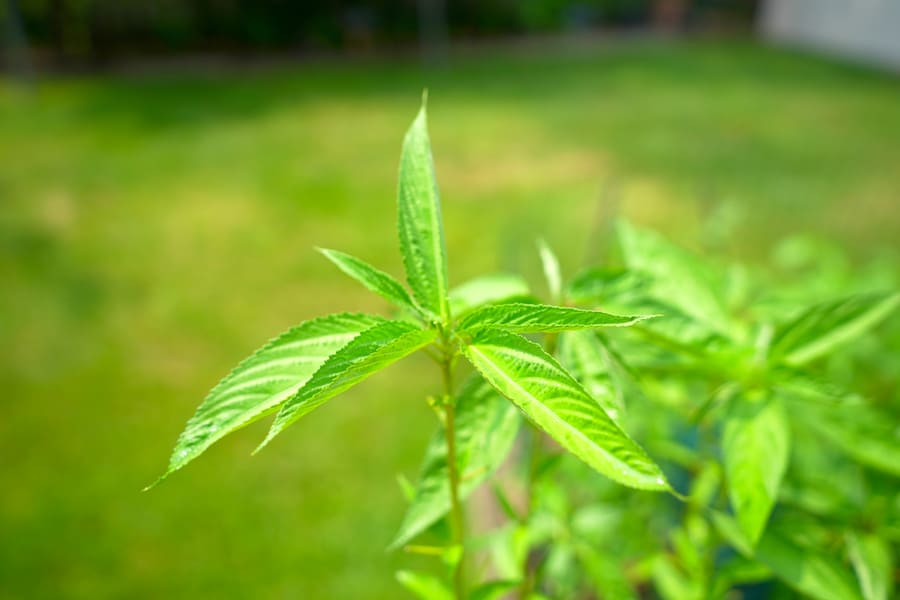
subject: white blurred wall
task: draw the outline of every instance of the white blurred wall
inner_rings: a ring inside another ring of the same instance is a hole
[[[758,25],[764,37],[782,43],[813,48],[825,52],[895,69],[900,71],[900,0],[764,0]]]

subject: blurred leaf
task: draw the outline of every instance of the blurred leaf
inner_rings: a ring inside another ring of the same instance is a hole
[[[541,260],[546,283],[551,301],[557,304],[561,299],[562,281],[560,265],[557,257],[547,243],[543,240],[538,240],[538,248]]]
[[[653,564],[652,577],[656,589],[664,600],[701,600],[702,594],[695,583],[689,580],[687,576],[680,571],[674,563],[674,558],[666,554],[659,554]]]
[[[504,487],[496,482],[492,486],[492,490],[497,501],[501,509],[509,520],[515,522],[522,523],[526,521],[518,512],[514,506],[503,488]]]
[[[796,366],[809,362],[857,338],[891,313],[900,303],[900,293],[865,294],[819,304],[808,309],[794,319],[778,327],[772,344],[771,355],[773,359],[779,359],[789,364]]]
[[[461,478],[459,492],[461,498],[465,498],[498,469],[511,451],[520,423],[520,416],[517,410],[480,377],[472,376],[457,394],[455,418],[458,469]],[[407,511],[400,529],[389,548],[395,549],[407,543],[449,512],[451,504],[449,491],[445,434],[442,426],[428,445],[415,490],[415,496]]]
[[[396,574],[397,581],[411,592],[418,598],[422,600],[454,600],[454,596],[448,587],[436,577],[427,574],[410,571],[398,571]]]
[[[369,327],[386,321],[381,317],[359,314],[342,313],[309,320],[289,330],[270,341],[243,361],[211,390],[189,421],[177,441],[164,478],[199,456],[215,442],[232,432],[251,423],[275,410],[305,384],[327,358]]]
[[[670,489],[661,470],[636,443],[631,440],[568,373],[538,345],[514,334],[490,329],[480,329],[473,334],[473,338],[463,349],[464,354],[491,384],[512,401],[537,425],[564,447],[595,469],[621,484],[641,489],[660,490]]]
[[[475,588],[469,595],[469,600],[500,600],[519,586],[521,582],[515,581],[505,581],[493,581],[484,583]]]
[[[711,460],[702,464],[691,484],[689,496],[689,501],[697,507],[704,508],[708,506],[716,497],[720,488],[722,477],[721,469],[718,463]]]
[[[758,562],[739,555],[734,555],[724,563],[716,566],[711,587],[710,598],[725,598],[733,587],[764,582],[773,577],[772,571],[764,565]]]
[[[449,294],[449,299],[451,311],[454,316],[461,316],[482,305],[498,303],[515,299],[519,301],[530,296],[530,292],[527,282],[519,276],[510,274],[494,274],[475,278],[451,290]]]
[[[613,299],[617,299],[631,295],[645,286],[649,285],[650,279],[645,275],[629,270],[613,269],[592,267],[577,273],[567,286],[565,296],[571,301],[582,304],[603,304]]]
[[[627,326],[652,317],[652,315],[636,316],[621,316],[583,309],[537,304],[514,303],[479,308],[462,318],[459,324],[459,331],[472,331],[486,327],[500,328],[515,333],[529,333],[554,332],[610,326]]]
[[[854,459],[866,465],[900,477],[900,429],[895,418],[863,403],[853,402],[844,402],[830,403],[807,401],[795,408],[797,416],[832,443]]]
[[[580,577],[577,569],[578,565],[573,545],[565,538],[558,538],[546,547],[546,557],[541,565],[541,572],[544,590],[554,598],[571,598],[576,595]]]
[[[559,352],[559,360],[576,378],[614,421],[620,422],[625,410],[625,405],[621,387],[613,384],[609,365],[611,357],[594,331],[572,331],[563,333],[560,337]]]
[[[432,342],[436,336],[434,330],[423,330],[411,324],[397,321],[386,321],[369,328],[360,334],[325,361],[316,373],[282,406],[266,438],[256,451],[262,448],[287,427],[323,403],[398,360]]]
[[[489,534],[489,549],[496,576],[502,579],[513,580],[521,577],[522,566],[528,553],[530,545],[530,533],[527,526],[517,523],[510,523],[505,526]]]
[[[751,546],[755,545],[765,527],[766,522],[777,499],[778,490],[786,468],[789,454],[789,432],[786,415],[778,397],[756,398],[738,396],[732,399],[723,430],[722,449],[729,495],[739,523]]]
[[[838,560],[811,547],[801,547],[776,528],[770,528],[760,540],[756,550],[756,558],[771,569],[776,576],[798,591],[820,600],[861,600],[854,576]]]
[[[420,305],[430,311],[445,324],[449,320],[447,260],[439,196],[427,128],[425,103],[424,99],[420,111],[405,136],[401,153],[398,201],[398,221],[400,246],[409,284]]]
[[[359,282],[368,289],[380,295],[401,309],[405,309],[417,314],[418,310],[407,292],[399,282],[389,274],[375,268],[363,261],[348,254],[334,250],[320,248],[319,251],[342,271]]]
[[[859,580],[861,590],[865,600],[886,600],[893,596],[893,570],[890,544],[875,534],[865,534],[854,532],[848,532],[846,538],[849,557]]]
[[[672,547],[677,555],[678,561],[690,581],[695,584],[702,582],[705,578],[703,561],[704,559],[703,553],[705,549],[701,546],[692,542],[687,533],[686,527],[682,526],[674,529],[669,536]]]
[[[745,557],[752,558],[755,554],[754,550],[746,536],[742,530],[739,523],[731,516],[716,510],[710,509],[709,514],[714,525],[721,536],[736,550]]]
[[[651,276],[650,294],[659,301],[671,306],[728,338],[732,335],[733,326],[720,293],[721,286],[713,270],[696,256],[671,243],[655,232],[638,228],[622,220],[618,226],[618,233],[627,267]]]
[[[579,544],[576,548],[577,556],[593,586],[596,595],[604,600],[635,600],[637,596],[627,580],[623,565],[614,557],[607,555],[602,555],[586,544]]]
[[[401,489],[401,493],[402,493],[407,502],[412,502],[415,496],[415,487],[405,475],[399,472],[396,477],[398,485]]]

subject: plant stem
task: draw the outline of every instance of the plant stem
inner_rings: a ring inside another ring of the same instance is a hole
[[[527,525],[532,513],[535,493],[535,485],[539,465],[541,460],[542,432],[529,421],[527,431],[528,439],[528,464],[525,494],[524,523]],[[534,582],[530,567],[530,548],[528,548],[522,558],[521,571],[521,583],[519,589],[519,599],[525,600],[531,593]]]
[[[464,568],[464,524],[462,508],[459,497],[459,474],[456,454],[455,427],[455,407],[453,395],[452,364],[452,357],[447,353],[441,364],[444,388],[445,426],[445,437],[447,450],[448,479],[450,488],[451,510],[451,527],[454,545],[460,547],[460,553],[453,572],[453,581],[454,593],[457,600],[464,600],[465,596]]]

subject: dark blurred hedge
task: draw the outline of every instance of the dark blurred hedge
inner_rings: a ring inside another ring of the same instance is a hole
[[[55,61],[99,62],[124,55],[216,51],[269,51],[275,49],[355,49],[412,44],[418,40],[423,7],[431,6],[433,17],[430,31],[469,38],[504,34],[651,25],[681,28],[697,22],[748,22],[757,3],[753,0],[356,0],[0,0],[0,9],[6,19],[17,12],[31,46],[43,57]]]

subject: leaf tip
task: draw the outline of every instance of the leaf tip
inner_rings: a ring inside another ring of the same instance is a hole
[[[154,481],[141,489],[142,493],[148,492],[157,487],[161,483],[168,478],[169,475],[173,472],[171,468],[163,474]]]
[[[648,315],[638,315],[633,317],[635,323],[640,322],[646,320],[654,319],[666,316],[662,314],[650,314]]]
[[[276,421],[272,426],[266,437],[264,439],[251,453],[251,456],[255,456],[269,444],[283,429],[283,427],[280,427]]]

